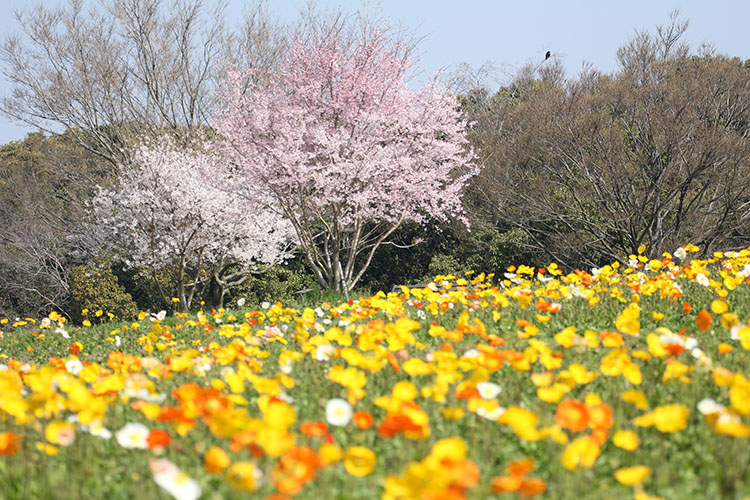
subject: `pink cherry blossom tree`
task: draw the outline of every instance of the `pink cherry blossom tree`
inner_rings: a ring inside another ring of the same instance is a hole
[[[292,226],[262,191],[247,189],[241,196],[213,182],[211,176],[222,159],[214,153],[193,149],[178,148],[170,138],[164,138],[144,144],[131,153],[132,161],[120,167],[119,186],[115,189],[100,189],[93,202],[99,239],[108,250],[123,259],[127,267],[146,270],[151,274],[165,304],[169,306],[172,295],[178,297],[183,308],[188,309],[197,295],[211,282],[220,288],[219,294],[222,299],[225,289],[243,278],[256,266],[262,267],[280,262],[287,257],[296,240]],[[157,277],[158,270],[171,269],[176,290],[163,290]],[[241,272],[230,272],[238,264],[243,267]]]
[[[386,243],[397,228],[407,221],[425,223],[432,219],[463,218],[460,192],[468,178],[476,173],[472,154],[465,136],[466,123],[461,119],[456,98],[432,82],[416,93],[405,82],[410,63],[408,46],[384,23],[364,22],[349,30],[345,21],[313,25],[308,33],[293,40],[284,59],[270,80],[258,85],[253,68],[231,72],[219,93],[223,104],[215,123],[221,150],[245,186],[261,187],[271,195],[293,226],[313,272],[322,286],[347,291],[358,283],[378,247]]]

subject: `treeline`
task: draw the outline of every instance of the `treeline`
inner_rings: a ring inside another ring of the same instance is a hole
[[[643,244],[648,255],[659,256],[689,242],[700,246],[704,253],[747,246],[750,239],[750,62],[711,53],[693,54],[678,41],[687,26],[674,20],[671,26],[659,30],[656,36],[640,32],[617,52],[621,70],[608,76],[589,69],[573,79],[564,79],[561,66],[553,64],[536,73],[531,72],[494,94],[478,90],[461,97],[473,124],[469,137],[482,158],[483,169],[468,192],[477,217],[522,232],[526,247],[543,260],[552,259],[568,266],[596,266],[606,261],[624,260]]]
[[[357,286],[375,291],[399,284],[424,282],[437,274],[476,271],[500,272],[513,263],[544,265],[553,260],[568,268],[587,268],[618,260],[625,263],[641,244],[649,255],[658,256],[688,242],[699,245],[704,253],[748,246],[750,236],[750,62],[717,54],[704,47],[696,54],[680,41],[688,25],[673,16],[670,24],[651,32],[636,32],[617,52],[620,69],[609,75],[590,69],[570,78],[556,58],[524,68],[513,81],[498,89],[476,84],[454,88],[479,169],[464,188],[462,196],[466,219],[429,224],[403,223],[377,251]],[[0,147],[0,316],[33,315],[57,309],[78,320],[81,309],[102,310],[125,317],[141,309],[169,308],[187,272],[194,282],[194,303],[216,308],[245,296],[250,301],[293,298],[295,291],[316,286],[315,277],[301,252],[276,266],[227,264],[219,275],[207,268],[167,263],[157,270],[132,267],[118,255],[101,250],[102,231],[93,215],[94,199],[104,189],[118,189],[120,169],[137,137],[170,135],[175,144],[189,144],[196,137],[211,137],[216,85],[232,65],[264,68],[252,74],[261,81],[281,60],[289,40],[313,26],[336,25],[345,15],[307,11],[293,26],[280,23],[261,7],[250,10],[240,27],[226,27],[219,11],[208,11],[201,2],[186,3],[173,12],[158,0],[129,0],[108,4],[104,15],[87,13],[79,2],[58,10],[41,8],[26,12],[20,19],[26,35],[8,38],[0,50],[5,74],[17,90],[1,103],[4,114],[49,131]],[[400,46],[409,52],[411,39],[401,33]],[[228,287],[221,277],[236,277]]]

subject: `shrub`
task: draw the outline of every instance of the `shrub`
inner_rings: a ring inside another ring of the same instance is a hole
[[[278,301],[286,303],[298,298],[296,292],[303,289],[312,288],[317,286],[313,277],[299,264],[292,263],[292,265],[286,266],[277,265],[271,267],[263,274],[249,276],[245,282],[228,290],[225,304],[234,305],[239,298],[244,297],[251,304],[259,304],[265,301],[273,302]]]
[[[92,311],[102,310],[106,313],[110,313],[120,319],[129,319],[135,317],[139,311],[131,295],[125,291],[124,287],[120,283],[107,262],[103,260],[97,260],[88,264],[74,267],[71,273],[71,290],[73,302],[72,320],[80,323],[83,319],[81,311],[85,309]],[[103,314],[101,318],[107,318]]]
[[[392,239],[398,244],[385,246],[379,249],[375,255],[366,275],[363,279],[362,286],[375,291],[380,290],[389,291],[395,285],[417,284],[423,282],[426,276],[430,275],[429,265],[436,255],[453,255],[458,244],[456,224],[447,224],[423,226],[418,224],[405,224],[395,232]],[[431,281],[433,275],[426,281]],[[456,272],[455,268],[450,272]],[[421,243],[413,244],[417,241]]]
[[[458,236],[458,243],[451,255],[463,265],[454,268],[454,272],[473,270],[477,272],[498,272],[514,262],[522,262],[534,266],[545,265],[549,262],[545,255],[541,255],[529,250],[531,242],[526,234],[519,230],[506,227],[499,227],[486,220],[478,219],[472,222],[471,231],[462,231]]]
[[[140,270],[132,275],[131,280],[132,285],[127,287],[139,307],[143,310],[160,310],[172,304],[165,304],[159,292],[159,288],[151,272],[147,270]],[[176,288],[176,282],[172,272],[169,267],[165,267],[156,271],[156,278],[159,284],[170,299],[173,295]]]

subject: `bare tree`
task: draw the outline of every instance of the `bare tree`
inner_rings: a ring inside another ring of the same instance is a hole
[[[113,165],[123,161],[134,137],[145,134],[155,137],[167,132],[183,143],[187,143],[210,122],[217,79],[227,65],[251,65],[270,68],[276,62],[284,39],[284,28],[274,24],[262,3],[247,11],[244,23],[237,32],[224,23],[226,0],[214,3],[201,0],[99,0],[87,9],[82,0],[69,0],[68,4],[59,8],[40,6],[15,14],[22,33],[7,37],[0,48],[4,76],[13,84],[12,93],[0,101],[0,111],[18,121],[51,133],[69,130],[80,145]]]
[[[452,94],[461,95],[482,89],[487,91],[494,85],[500,83],[497,77],[498,69],[492,61],[486,61],[478,66],[473,66],[467,63],[461,63],[441,75],[440,79],[442,83]]]
[[[693,57],[679,39],[688,25],[672,16],[670,25],[658,29],[655,36],[639,31],[618,53],[623,68],[614,75],[603,75],[588,71],[571,81],[527,75],[475,108],[472,141],[479,152],[485,169],[473,182],[473,200],[499,223],[524,231],[535,249],[547,257],[575,266],[625,259],[643,243],[655,257],[691,241],[706,250],[747,246],[750,199],[750,67],[738,60],[720,56]]]

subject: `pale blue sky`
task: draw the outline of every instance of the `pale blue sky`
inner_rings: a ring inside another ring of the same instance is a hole
[[[719,52],[750,60],[750,0],[681,1],[634,0],[604,1],[585,0],[563,1],[534,0],[529,2],[490,0],[381,0],[382,14],[395,22],[401,22],[426,37],[419,47],[420,59],[417,68],[429,74],[442,67],[450,67],[464,61],[476,66],[490,60],[500,69],[500,77],[511,74],[528,61],[541,61],[546,51],[550,50],[563,60],[569,74],[576,74],[585,60],[601,71],[610,72],[617,70],[616,51],[637,28],[652,30],[656,25],[667,22],[669,12],[676,8],[691,22],[685,40],[695,49],[703,42],[712,42]],[[39,2],[32,0],[0,0],[0,34],[4,37],[18,29],[11,13],[16,9]],[[307,0],[269,0],[270,10],[283,19],[292,20]],[[29,130],[0,115],[0,144],[22,139]],[[317,3],[324,7],[340,6],[349,11],[355,11],[362,5],[359,0],[322,0]],[[239,20],[245,1],[231,0],[227,15]],[[0,96],[9,93],[9,85],[0,79]],[[41,3],[49,5],[59,4],[60,0],[46,0]]]

